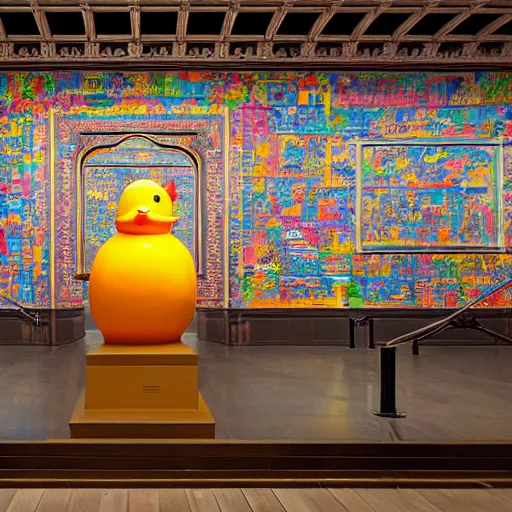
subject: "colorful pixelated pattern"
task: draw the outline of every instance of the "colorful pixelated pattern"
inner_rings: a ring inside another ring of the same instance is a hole
[[[52,163],[50,110],[65,120],[56,131],[56,188],[59,207],[55,213],[58,265],[55,272],[58,306],[79,306],[82,300],[82,283],[72,281],[77,268],[76,239],[72,226],[76,196],[73,168],[82,146],[81,125],[94,124],[96,131],[123,130],[126,124],[146,132],[166,120],[202,127],[207,142],[198,151],[203,159],[210,162],[202,188],[208,208],[206,233],[205,306],[223,305],[222,263],[228,265],[230,305],[240,307],[343,307],[352,296],[368,307],[454,307],[510,276],[512,264],[509,254],[512,214],[512,165],[510,145],[512,122],[512,73],[452,73],[448,75],[421,73],[145,73],[12,73],[0,75],[0,142],[2,154],[0,177],[0,291],[29,306],[49,307],[51,292],[50,168]],[[151,175],[161,152],[155,151],[137,170],[119,165],[115,173],[108,165],[106,154],[88,168],[85,194],[103,192],[103,198],[89,202],[85,223],[87,263],[101,241],[111,231],[112,213],[108,205],[115,201],[117,187],[136,176]],[[223,207],[223,150],[229,156],[229,240],[222,239]],[[488,300],[490,306],[509,306],[510,292],[502,292]],[[219,120],[227,108],[230,135],[225,141]],[[186,180],[170,164],[166,176]],[[229,262],[222,262],[222,244],[229,245]],[[192,197],[192,183],[183,181],[184,195]],[[183,226],[182,240],[194,236]]]

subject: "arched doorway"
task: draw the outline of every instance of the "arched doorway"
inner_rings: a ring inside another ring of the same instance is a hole
[[[185,244],[192,254],[198,269],[199,263],[199,254],[197,244],[198,216],[198,164],[191,155],[179,148],[162,145],[146,136],[130,134],[111,146],[93,148],[82,161],[83,205],[83,224],[82,228],[84,255],[84,271],[89,272],[96,253],[103,243],[115,233],[115,218],[117,203],[122,191],[130,182],[144,178],[151,179],[161,184],[174,181],[178,191],[178,199],[175,205],[176,213],[179,219],[172,232]]]

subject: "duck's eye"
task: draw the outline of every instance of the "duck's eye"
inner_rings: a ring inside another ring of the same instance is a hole
[[[160,201],[160,197],[159,195],[155,195],[154,197],[154,201],[157,203],[161,202]]]

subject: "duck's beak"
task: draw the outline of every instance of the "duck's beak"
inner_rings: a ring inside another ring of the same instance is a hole
[[[147,206],[140,206],[133,210],[132,210],[123,215],[116,218],[116,222],[123,224],[124,223],[134,223],[138,225],[142,225],[148,223],[169,223],[173,224],[180,218],[173,216],[166,216],[160,215],[155,212],[151,211]]]
[[[142,206],[137,209],[137,214],[136,214],[134,219],[134,223],[138,225],[145,225],[148,219],[148,215],[150,211],[146,206]]]

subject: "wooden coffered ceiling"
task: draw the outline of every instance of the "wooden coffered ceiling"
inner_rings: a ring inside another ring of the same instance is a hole
[[[192,0],[0,0],[0,64],[5,68],[63,67],[106,68],[163,67],[171,69],[203,68],[232,69],[359,69],[400,68],[409,69],[512,68],[512,0]]]

